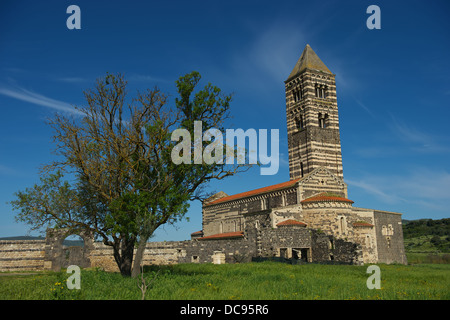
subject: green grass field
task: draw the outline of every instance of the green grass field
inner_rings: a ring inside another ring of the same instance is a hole
[[[172,300],[239,300],[255,300],[324,299],[328,300],[357,299],[371,300],[376,299],[396,300],[425,299],[450,299],[450,264],[391,265],[379,265],[381,270],[381,289],[367,289],[366,282],[368,277],[367,266],[333,265],[292,265],[274,262],[258,263],[217,265],[209,264],[184,264],[162,267],[161,271],[152,286],[146,293],[145,299]],[[124,300],[141,299],[142,295],[135,279],[123,277],[119,274],[106,272],[99,270],[81,270],[81,290],[69,290],[65,282],[69,275],[64,272],[44,272],[28,275],[14,275],[10,273],[0,274],[0,299],[31,299],[35,300],[66,299],[79,299],[88,300],[105,299],[109,300],[118,299]],[[159,267],[146,269],[146,275],[149,279]]]

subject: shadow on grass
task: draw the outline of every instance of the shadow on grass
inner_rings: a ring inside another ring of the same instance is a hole
[[[204,275],[211,274],[215,273],[215,270],[206,270],[206,268],[197,268],[194,266],[188,269],[185,267],[178,265],[144,265],[143,269],[144,273],[157,273],[160,269],[160,274],[167,275]]]

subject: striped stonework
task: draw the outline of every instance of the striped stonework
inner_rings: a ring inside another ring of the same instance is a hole
[[[289,157],[290,175],[291,180],[301,178],[319,167],[324,167],[337,176],[343,178],[343,173],[339,126],[338,109],[336,95],[335,75],[328,69],[308,45],[285,83]]]

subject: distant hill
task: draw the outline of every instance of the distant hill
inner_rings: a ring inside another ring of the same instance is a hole
[[[12,237],[1,237],[0,240],[45,240],[45,237],[41,237],[27,236],[14,236]]]
[[[406,252],[433,252],[450,253],[450,217],[438,220],[427,219],[411,220],[403,220],[403,232]]]
[[[0,238],[0,240],[45,240],[45,237],[25,236],[13,236],[11,237],[4,237]],[[66,246],[70,247],[71,246],[79,246],[83,247],[84,245],[84,241],[80,240],[69,240],[67,239],[63,241],[63,245]]]

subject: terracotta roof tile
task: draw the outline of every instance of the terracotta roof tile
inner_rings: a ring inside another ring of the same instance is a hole
[[[307,224],[296,220],[290,219],[283,221],[277,224],[277,226],[306,226]]]
[[[302,200],[301,203],[314,202],[329,202],[327,201],[343,202],[353,203],[355,202],[346,198],[326,193],[322,193],[315,196]]]
[[[202,230],[198,231],[190,234],[193,235],[201,234],[204,232]]]
[[[297,180],[293,180],[273,185],[253,190],[233,195],[221,198],[217,200],[207,203],[204,204],[204,206],[208,206],[217,204],[230,201],[244,198],[273,191],[290,187],[295,185],[300,179],[295,179]]]
[[[238,231],[236,232],[232,232],[216,234],[200,238],[197,239],[199,240],[221,239],[234,238],[242,237],[244,236],[244,232],[242,231]]]

